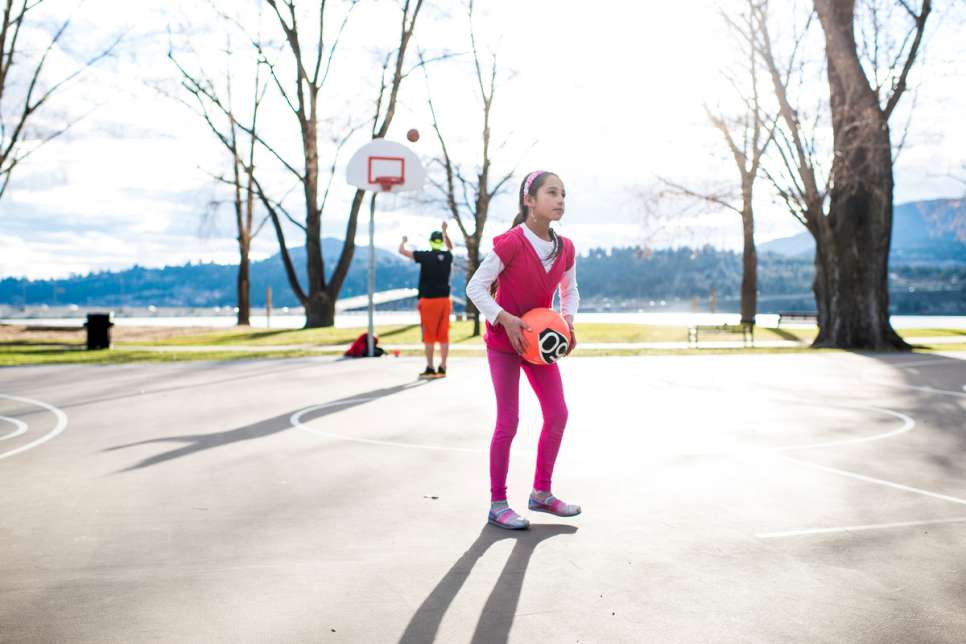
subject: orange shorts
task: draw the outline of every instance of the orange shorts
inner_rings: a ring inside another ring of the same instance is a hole
[[[420,314],[423,343],[449,343],[449,337],[450,315],[452,307],[451,299],[446,297],[438,298],[419,298],[417,307]]]

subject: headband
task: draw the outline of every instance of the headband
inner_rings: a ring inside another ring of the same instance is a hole
[[[545,171],[534,171],[527,176],[525,180],[522,195],[524,197],[529,194],[529,191],[533,181],[543,174],[545,174]]]

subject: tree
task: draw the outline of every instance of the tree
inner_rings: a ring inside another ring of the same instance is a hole
[[[667,180],[663,181],[676,193],[702,200],[738,214],[741,220],[743,241],[741,299],[741,323],[754,324],[757,311],[757,253],[754,237],[754,187],[763,157],[774,136],[775,120],[768,117],[764,109],[760,85],[761,62],[755,47],[755,12],[764,8],[768,0],[747,0],[745,12],[736,18],[722,11],[722,18],[737,38],[745,62],[740,73],[746,78],[736,78],[730,71],[723,74],[737,96],[741,105],[741,113],[731,117],[724,108],[713,109],[705,105],[705,115],[722,137],[735,164],[739,180],[738,196],[729,193],[696,191]]]
[[[306,65],[306,56],[298,26],[294,0],[285,0],[281,3],[287,10],[289,16],[283,16],[276,0],[267,0],[274,11],[289,48],[296,77],[294,89],[286,86],[278,75],[276,65],[266,60],[273,80],[296,120],[302,144],[303,170],[298,170],[270,146],[266,146],[301,183],[305,204],[304,230],[307,255],[307,290],[301,287],[288,252],[281,224],[280,213],[295,222],[279,200],[271,198],[262,182],[255,182],[259,197],[269,212],[278,238],[290,285],[305,309],[307,327],[334,326],[335,303],[348,271],[354,252],[358,215],[366,191],[357,189],[350,205],[343,248],[330,279],[326,280],[321,245],[321,218],[334,174],[335,159],[330,168],[329,183],[320,196],[318,136],[319,130],[319,96],[329,71],[338,41],[338,35],[329,49],[326,66],[322,65],[325,54],[324,30],[326,3],[322,1],[319,8],[319,34],[312,67]],[[381,83],[376,99],[371,132],[372,139],[385,137],[392,122],[402,82],[407,75],[403,69],[406,52],[414,31],[422,0],[417,0],[412,8],[410,0],[405,0],[402,5],[400,34],[398,47],[386,55],[382,68]],[[348,128],[348,133],[339,140],[338,149],[350,138],[356,128]]]
[[[823,186],[820,180],[814,145],[808,145],[799,112],[792,105],[786,80],[776,62],[765,11],[758,12],[759,51],[770,72],[784,128],[779,147],[787,182],[774,181],[780,195],[816,241],[814,289],[820,330],[813,346],[881,350],[910,348],[893,330],[889,321],[888,264],[893,212],[893,151],[889,120],[907,88],[908,76],[921,47],[926,21],[931,10],[931,0],[923,0],[918,13],[904,0],[894,0],[913,23],[892,53],[884,58],[879,52],[881,22],[876,11],[871,17],[872,58],[863,62],[856,36],[856,0],[813,0],[824,35],[824,52],[832,135],[832,166]],[[889,61],[883,71],[879,64],[883,59]],[[877,9],[880,0],[867,0]]]
[[[46,69],[50,56],[62,45],[71,25],[71,18],[64,19],[46,38],[47,42],[35,49],[38,43],[30,41],[32,29],[39,29],[40,19],[31,24],[31,19],[39,14],[47,0],[3,0],[3,16],[0,22],[0,199],[5,192],[14,169],[41,146],[63,134],[75,124],[78,119],[40,127],[33,127],[52,99],[88,69],[112,53],[121,40],[119,36],[98,53],[76,65],[74,70],[56,79],[50,79]]]
[[[248,124],[236,122],[237,127],[253,138],[295,182],[304,214],[301,221],[290,212],[284,203],[291,190],[281,194],[268,178],[264,164],[252,172],[255,194],[268,213],[277,237],[289,285],[306,313],[306,327],[334,326],[336,302],[354,253],[358,216],[365,192],[357,189],[350,204],[343,247],[334,269],[327,279],[321,243],[321,223],[334,177],[339,151],[365,123],[347,124],[328,133],[334,149],[327,168],[328,178],[321,172],[319,139],[326,122],[321,119],[322,91],[329,76],[343,31],[358,0],[351,0],[330,44],[327,38],[328,6],[324,0],[318,4],[318,12],[312,23],[319,31],[310,38],[300,22],[295,0],[264,0],[272,10],[275,25],[283,37],[283,45],[277,59],[270,38],[254,35],[241,23],[236,23],[248,36],[257,51],[282,104],[296,126],[300,157],[297,161],[286,157],[284,150]],[[392,122],[402,82],[412,72],[403,69],[406,54],[423,1],[404,0],[401,6],[401,23],[398,46],[385,56],[372,119],[371,138],[384,138]],[[305,238],[307,280],[304,288],[289,253],[282,224],[283,218],[301,230]],[[230,110],[215,96],[206,94],[205,98],[227,116]]]
[[[175,55],[173,47],[169,47],[168,57],[179,71],[182,88],[191,95],[193,103],[164,92],[185,105],[203,119],[212,133],[231,156],[230,178],[220,175],[215,176],[215,180],[230,187],[231,193],[230,201],[235,220],[239,255],[239,263],[236,280],[237,304],[237,326],[250,325],[250,251],[252,242],[264,223],[265,219],[255,228],[254,223],[255,199],[254,174],[259,111],[267,86],[261,74],[263,66],[257,63],[251,67],[254,73],[250,95],[246,97],[251,107],[242,115],[243,110],[236,105],[233,73],[236,54],[231,35],[226,37],[224,79],[222,84],[216,85],[200,64],[195,71],[189,71]],[[239,124],[247,121],[251,134],[246,133]],[[222,204],[216,200],[212,205],[216,209]]]
[[[480,249],[491,202],[504,188],[513,175],[513,170],[499,178],[492,187],[490,186],[492,166],[491,149],[491,120],[498,68],[496,53],[491,54],[488,68],[485,73],[476,39],[473,22],[474,2],[470,0],[466,6],[477,91],[482,105],[481,160],[475,171],[475,177],[469,178],[451,154],[441,129],[430,91],[427,98],[434,130],[440,145],[441,157],[433,159],[433,163],[443,170],[443,180],[429,179],[436,190],[444,199],[446,209],[455,220],[464,239],[467,255],[465,270],[467,284],[480,265]],[[473,318],[473,336],[480,336],[480,325],[479,312],[474,303],[468,300],[466,304],[467,315]],[[429,85],[427,66],[423,63],[423,69]],[[467,226],[472,220],[472,227]],[[425,62],[420,54],[421,62]]]

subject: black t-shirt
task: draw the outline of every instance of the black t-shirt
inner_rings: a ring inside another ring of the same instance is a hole
[[[420,272],[418,288],[418,298],[437,298],[450,296],[450,276],[453,257],[451,252],[446,250],[438,251],[414,251],[413,256],[414,261],[420,265]]]

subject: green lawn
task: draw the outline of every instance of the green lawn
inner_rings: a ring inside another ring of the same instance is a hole
[[[339,355],[365,328],[339,329],[258,330],[232,328],[198,334],[196,330],[191,334],[147,342],[120,342],[110,351],[85,351],[79,335],[48,341],[28,338],[16,338],[0,341],[0,366],[59,363],[106,364],[203,360],[230,360],[328,355]],[[580,343],[683,342],[687,339],[687,327],[625,324],[577,324],[577,332]],[[757,328],[755,340],[799,340],[805,343],[802,348],[758,349],[702,349],[701,353],[733,353],[737,351],[772,352],[809,351],[807,344],[815,335],[815,328],[797,328],[785,329]],[[419,344],[421,340],[419,325],[396,325],[375,328],[382,344]],[[903,337],[935,337],[963,336],[963,343],[917,348],[925,351],[966,349],[966,330],[925,328],[900,330]],[[694,354],[694,349],[587,349],[579,351],[579,356]],[[478,347],[483,340],[471,336],[472,322],[455,322],[451,329],[451,343],[457,347]],[[211,350],[184,352],[147,351],[129,348],[136,345],[164,347],[212,346]],[[708,340],[741,340],[740,334],[714,334],[702,339]],[[251,352],[227,350],[231,346],[266,347],[265,351]],[[400,355],[421,356],[421,350],[405,350]],[[292,348],[273,350],[266,348],[286,344]],[[333,350],[322,352],[317,347],[333,345]]]
[[[119,348],[101,351],[87,351],[83,348],[59,345],[37,346],[16,346],[0,345],[0,367],[48,364],[118,364],[148,362],[173,362],[203,360],[227,360],[300,357],[326,355],[317,351],[296,350],[286,351],[268,351],[255,353],[232,351],[169,352],[134,350]],[[336,351],[329,354],[339,355]]]
[[[272,330],[236,329],[219,330],[204,334],[172,338],[152,343],[160,346],[237,345],[263,346],[280,345],[293,345],[308,346],[331,345],[347,346],[367,329],[363,328],[342,329],[327,328],[323,329]],[[576,328],[580,342],[687,342],[687,327],[625,324],[578,324]],[[377,326],[375,330],[381,344],[417,344],[421,342],[421,333],[419,325],[397,325],[393,326]],[[472,337],[472,322],[463,321],[453,323],[450,333],[452,345],[479,345],[482,341],[481,337]],[[808,339],[814,336],[814,331],[809,329],[779,330],[760,328],[756,331],[756,339]],[[716,335],[716,339],[729,339],[730,335]]]

